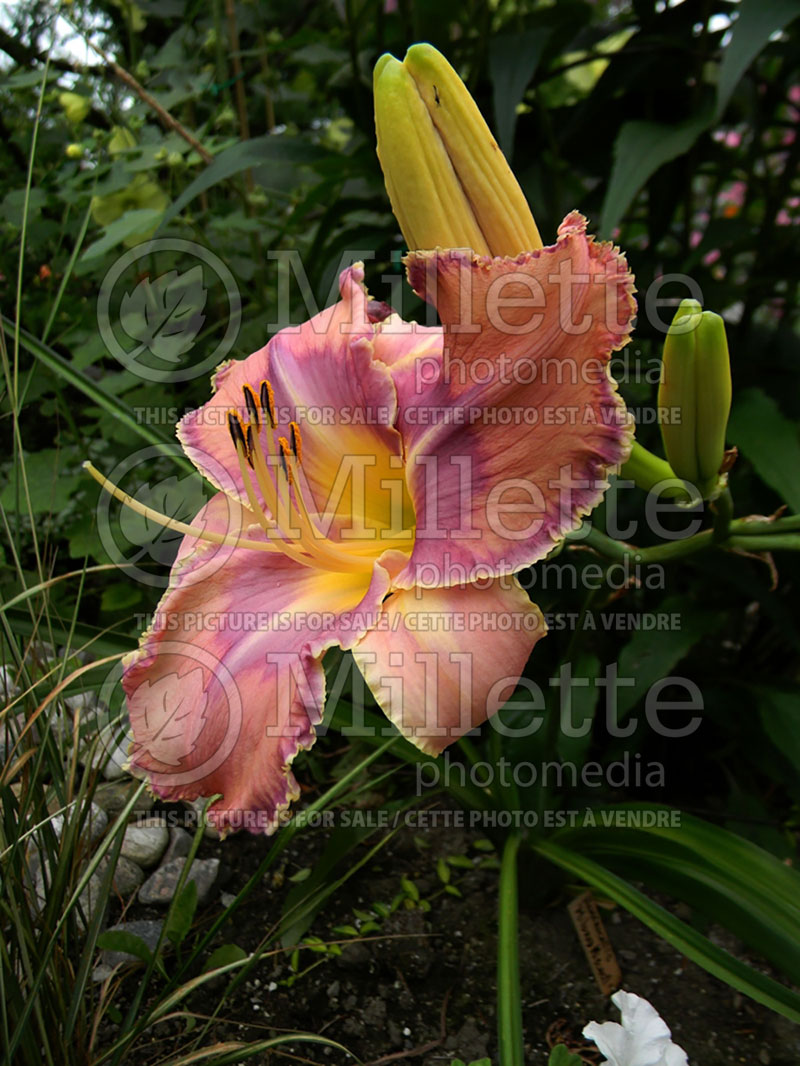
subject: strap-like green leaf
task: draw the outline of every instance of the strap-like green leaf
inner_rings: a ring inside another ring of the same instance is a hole
[[[567,842],[556,843],[551,839],[534,842],[533,847],[539,854],[608,895],[692,961],[746,995],[795,1022],[800,1022],[800,996],[716,946],[704,936],[672,915],[627,882],[598,863],[571,849]]]

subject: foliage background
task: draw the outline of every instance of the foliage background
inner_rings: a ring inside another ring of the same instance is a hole
[[[145,237],[175,200],[158,235],[185,237],[210,247],[235,275],[245,309],[233,356],[243,356],[263,344],[278,313],[278,267],[270,252],[298,249],[319,305],[327,300],[345,249],[375,252],[367,274],[376,297],[391,295],[380,276],[400,270],[401,241],[389,208],[374,150],[370,71],[377,55],[425,38],[444,50],[463,74],[513,163],[545,235],[575,206],[628,252],[641,298],[661,275],[689,275],[700,286],[705,304],[728,318],[736,397],[730,436],[742,451],[733,486],[738,513],[772,513],[781,502],[800,507],[797,241],[800,201],[797,167],[800,52],[787,5],[719,2],[549,3],[356,3],[238,3],[232,22],[223,3],[120,2],[66,4],[54,25],[52,5],[23,3],[7,9],[0,41],[4,54],[0,127],[0,290],[5,324],[13,331],[17,273],[22,279],[21,327],[59,356],[77,381],[93,383],[110,402],[100,404],[23,342],[19,356],[18,438],[9,388],[3,389],[2,505],[9,537],[1,590],[9,599],[30,581],[108,559],[96,532],[97,488],[79,468],[87,456],[105,471],[143,444],[140,426],[123,424],[112,406],[184,410],[205,401],[207,376],[172,386],[145,382],[109,356],[97,327],[96,299],[101,280],[126,247]],[[618,599],[624,611],[657,610],[679,602],[688,621],[677,634],[600,633],[588,642],[598,662],[653,659],[657,677],[678,663],[702,686],[708,718],[698,744],[679,746],[683,769],[705,801],[759,815],[767,787],[782,816],[793,818],[798,763],[796,561],[787,553],[777,558],[778,586],[758,560],[706,558],[672,573],[665,594],[632,588]],[[154,607],[158,591],[105,572],[85,578],[78,621],[85,635],[107,628],[109,639],[132,643],[139,616]],[[654,403],[660,336],[649,315],[641,314],[634,342],[615,365],[627,400],[639,410]],[[74,52],[80,37],[92,37],[219,161],[210,167],[92,52],[82,67]],[[199,488],[164,458],[141,470],[142,484],[174,478],[160,496],[190,519]],[[753,19],[751,50],[766,47],[748,67],[748,54],[719,60],[734,17]],[[18,265],[28,161],[46,54],[54,35],[38,126],[22,255]],[[48,604],[65,627],[71,619],[74,587],[55,585]],[[578,592],[544,592],[544,610],[579,610]],[[65,89],[86,98],[86,115],[73,122],[58,99]],[[555,632],[540,650],[554,669],[566,649],[566,636]],[[26,456],[32,516],[18,477],[20,448]],[[216,342],[214,308],[206,308],[205,345]],[[295,322],[307,316],[297,284],[291,286]],[[119,126],[135,147],[108,151]],[[637,492],[620,494],[623,511],[641,507]],[[653,424],[639,430],[642,443],[658,448]],[[162,561],[173,551],[168,536],[152,554]],[[687,295],[678,283],[659,290],[662,297]],[[145,428],[169,439],[170,422]]]
[[[264,344],[279,314],[277,250],[299,250],[317,304],[326,303],[346,248],[364,256],[372,294],[389,297],[384,275],[400,275],[402,247],[374,152],[370,70],[379,54],[429,39],[461,71],[514,167],[545,236],[576,206],[591,220],[590,228],[626,249],[643,301],[657,278],[687,274],[701,287],[704,305],[726,316],[735,378],[730,437],[741,453],[731,481],[738,516],[800,510],[798,283],[800,47],[793,3],[714,0],[611,2],[581,0],[424,3],[420,0],[236,3],[165,0],[73,1],[56,11],[49,2],[12,4],[0,24],[0,304],[3,314],[0,495],[5,542],[0,597],[6,602],[55,575],[110,561],[97,532],[98,489],[79,467],[86,457],[106,472],[147,443],[173,439],[171,422],[137,422],[136,410],[193,408],[207,398],[207,375],[172,386],[145,381],[111,357],[98,330],[97,297],[103,278],[124,250],[152,233],[189,239],[210,248],[232,271],[243,300],[242,326],[231,355],[244,356]],[[730,554],[691,558],[668,570],[665,588],[602,589],[593,596],[552,576],[565,561],[542,564],[531,579],[543,610],[618,618],[637,613],[680,612],[679,630],[632,633],[614,624],[581,634],[555,628],[528,668],[543,686],[564,662],[579,663],[586,677],[601,676],[609,663],[640,679],[625,704],[633,714],[648,683],[675,671],[699,684],[704,699],[704,726],[689,745],[639,732],[623,744],[630,754],[666,763],[666,787],[640,795],[703,813],[791,862],[796,853],[800,755],[798,561],[786,551],[773,559]],[[58,648],[89,645],[93,656],[131,648],[160,591],[111,570],[64,582],[47,590],[45,611],[24,602],[3,612],[0,657],[15,668],[25,657],[36,671],[35,635]],[[624,395],[638,411],[654,407],[661,336],[650,315],[640,314],[635,340],[615,365]],[[145,495],[189,520],[203,489],[165,457],[137,467]],[[589,740],[577,749],[547,732],[523,753],[610,761],[622,753],[593,696],[581,709],[596,720]],[[112,69],[109,56],[194,137],[203,151],[189,144]],[[162,566],[177,544],[140,526],[141,543]],[[208,307],[200,344],[215,344],[225,308]],[[620,520],[641,516],[644,495],[634,490],[620,494]],[[658,429],[650,422],[638,432],[641,442],[658,451]],[[294,321],[308,317],[297,286],[292,287]],[[659,291],[676,302],[687,293],[677,280]],[[310,778],[326,774],[314,753],[306,758]],[[86,98],[83,106],[64,106],[65,90]],[[166,258],[151,265],[157,275],[177,265]],[[611,519],[606,505],[592,519],[600,528]],[[102,49],[78,60],[89,37]],[[406,292],[405,315],[423,310]],[[736,19],[748,30],[730,44]],[[642,528],[638,544],[657,539]],[[582,566],[589,553],[570,553]]]

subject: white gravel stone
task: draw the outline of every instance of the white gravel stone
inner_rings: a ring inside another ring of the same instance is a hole
[[[81,833],[82,839],[91,846],[97,842],[104,834],[108,825],[108,814],[97,804],[92,801],[90,809],[84,820]],[[58,838],[62,836],[65,815],[61,813],[56,815],[52,818],[52,826]],[[70,819],[76,816],[70,810],[69,815]]]
[[[128,778],[117,781],[109,781],[101,783],[95,788],[94,799],[109,815],[116,816],[121,812],[139,786],[139,782]],[[154,803],[154,798],[148,791],[143,791],[136,802],[133,809],[132,814],[141,814],[151,809]]]
[[[173,899],[181,873],[186,862],[186,857],[180,857],[157,869],[139,889],[139,901],[144,904],[168,904]],[[217,858],[205,860],[194,860],[187,881],[194,880],[197,886],[198,903],[203,904],[209,898],[218,874],[220,862]]]
[[[157,946],[164,921],[141,920],[121,923],[108,928],[108,932],[127,932],[139,938],[153,951]],[[105,950],[101,952],[98,964],[92,975],[94,981],[102,981],[111,976],[115,968],[122,964],[136,963],[142,965],[142,961],[136,956],[123,951]]]
[[[113,881],[113,890],[126,900],[143,884],[145,877],[143,869],[137,864],[124,856],[120,855],[115,869]]]
[[[130,825],[126,828],[120,854],[145,868],[154,866],[162,856],[169,841],[169,832],[162,822],[156,819],[149,820]]]
[[[188,856],[192,845],[192,835],[183,829],[178,827],[172,827],[169,831],[169,843],[163,858],[163,864],[169,863],[177,858]]]

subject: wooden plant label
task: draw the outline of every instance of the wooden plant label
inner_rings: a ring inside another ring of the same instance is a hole
[[[609,996],[619,988],[622,980],[621,971],[594,899],[588,890],[571,902],[568,907],[571,919],[600,990],[605,996]]]

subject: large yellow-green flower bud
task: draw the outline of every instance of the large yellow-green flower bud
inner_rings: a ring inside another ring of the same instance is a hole
[[[411,46],[402,63],[387,53],[378,60],[373,73],[378,154],[392,207],[409,248],[417,249],[469,247],[481,255],[513,256],[542,247],[542,241],[523,192],[463,81],[441,53],[426,43]]]
[[[661,429],[666,456],[677,476],[696,486],[704,499],[714,497],[722,484],[720,473],[725,453],[725,437],[732,396],[730,365],[724,322],[720,316],[702,309],[696,300],[684,300],[679,306],[665,340],[658,404],[660,410],[668,409],[671,417],[662,420]]]

